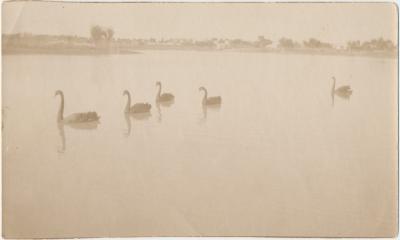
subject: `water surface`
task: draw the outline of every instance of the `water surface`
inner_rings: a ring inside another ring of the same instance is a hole
[[[295,236],[388,236],[396,230],[397,174],[397,60],[381,58],[223,52],[149,51],[141,54],[104,56],[11,55],[3,57],[3,105],[5,109],[3,136],[3,222],[6,234],[15,237],[134,236],[206,235]],[[65,93],[65,114],[94,110],[102,116],[97,129],[77,129],[56,124],[56,115],[61,100],[53,95],[58,88]],[[126,99],[122,94],[124,89],[131,91],[133,102],[148,102],[153,105],[150,118],[139,119],[123,115]],[[331,100],[332,75],[337,78],[337,86],[350,84],[354,91],[349,101],[336,97],[334,107]],[[162,81],[163,90],[175,94],[175,103],[168,107],[155,105],[156,81]],[[205,109],[201,106],[202,93],[197,90],[201,86],[206,86],[209,96],[220,95],[223,103],[219,108]]]

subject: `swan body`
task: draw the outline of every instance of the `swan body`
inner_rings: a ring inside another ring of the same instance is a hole
[[[338,95],[340,97],[347,99],[349,99],[352,93],[352,90],[350,86],[348,85],[341,86],[337,88],[335,88],[335,85],[336,81],[335,77],[332,77],[333,81],[333,84],[331,92],[332,97],[333,99],[334,95]]]
[[[174,97],[175,98],[173,94],[169,93],[162,93],[161,95],[161,90],[162,86],[160,81],[156,82],[156,86],[158,86],[158,92],[156,98],[156,102],[160,103],[163,102],[170,102],[174,101]]]
[[[151,104],[147,103],[135,103],[135,104],[131,106],[131,96],[129,92],[130,91],[125,90],[123,93],[123,95],[127,95],[128,99],[125,109],[125,113],[146,113],[150,112],[151,106]]]
[[[221,104],[222,100],[222,98],[220,96],[208,97],[208,93],[206,89],[204,87],[200,87],[199,90],[200,91],[204,91],[204,96],[202,100],[202,104],[205,105],[214,105]]]
[[[100,117],[97,113],[93,111],[80,113],[75,113],[71,114],[66,117],[63,116],[64,112],[64,95],[62,91],[61,90],[57,90],[55,94],[55,96],[59,95],[61,99],[60,107],[58,113],[57,117],[57,121],[60,122],[67,124],[84,123],[97,122],[100,118]]]
[[[83,113],[77,113],[71,114],[62,120],[65,122],[68,123],[83,123],[95,121],[99,120],[100,117],[98,116],[96,112],[85,112]]]

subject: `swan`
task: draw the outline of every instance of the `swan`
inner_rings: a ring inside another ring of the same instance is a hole
[[[92,112],[74,113],[66,117],[63,116],[64,112],[64,95],[62,91],[60,90],[55,91],[55,96],[59,95],[61,97],[61,101],[60,106],[57,117],[57,122],[67,124],[84,123],[88,123],[97,122],[100,118],[100,117],[96,112]]]
[[[348,85],[341,86],[337,88],[335,86],[336,82],[336,78],[334,77],[332,77],[333,81],[332,89],[331,92],[332,100],[334,99],[334,95],[336,95],[340,97],[345,99],[349,99],[352,94],[352,90],[350,86]]]
[[[222,100],[220,96],[208,97],[207,96],[208,94],[206,88],[202,87],[201,88],[200,86],[199,91],[204,91],[204,96],[202,102],[203,105],[212,105],[221,104]]]
[[[147,103],[137,103],[132,106],[131,105],[131,96],[128,90],[124,90],[123,95],[127,95],[128,99],[125,109],[125,113],[146,113],[150,112],[151,106],[151,104]]]
[[[161,94],[161,89],[162,87],[161,82],[157,81],[156,84],[157,87],[158,85],[158,92],[156,98],[156,102],[170,102],[174,101],[174,97],[175,98],[173,94],[169,93],[165,93]]]

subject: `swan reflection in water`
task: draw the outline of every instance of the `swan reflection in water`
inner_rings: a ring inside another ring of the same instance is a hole
[[[124,113],[124,117],[126,122],[127,127],[127,131],[124,133],[125,137],[128,137],[130,135],[131,131],[131,122],[130,118],[129,113]]]
[[[87,122],[75,123],[71,123],[57,122],[57,125],[59,133],[61,140],[61,148],[58,149],[59,154],[60,153],[64,153],[66,150],[66,139],[64,127],[67,126],[72,129],[81,131],[82,130],[93,130],[97,129],[99,123],[97,122]]]
[[[169,100],[171,101],[157,102],[156,101],[156,106],[158,114],[158,122],[161,122],[162,120],[162,110],[160,109],[164,108],[168,108],[171,107],[174,103],[175,101],[173,100]]]
[[[61,140],[62,146],[58,151],[62,153],[66,151],[66,139],[64,130],[64,126],[66,125],[73,129],[82,130],[89,130],[96,129],[99,123],[100,116],[96,112],[92,112],[74,113],[64,118],[64,95],[62,91],[56,90],[55,97],[60,95],[61,100],[60,105],[57,116],[57,124],[59,133]]]
[[[126,132],[124,134],[125,138],[126,137],[130,136],[132,127],[132,119],[138,121],[145,121],[150,119],[151,117],[152,116],[150,112],[146,113],[124,113],[125,123],[126,121],[127,128]]]
[[[57,125],[59,133],[61,140],[61,148],[58,149],[59,154],[60,153],[64,153],[66,149],[66,141],[64,129],[64,124],[62,123],[57,123]]]
[[[335,96],[337,96],[343,99],[349,100],[351,96],[353,91],[349,85],[346,85],[340,86],[336,88],[336,78],[334,77],[332,77],[333,81],[332,89],[331,90],[332,106],[334,106],[334,100]]]
[[[212,112],[219,112],[220,108],[221,108],[221,104],[216,104],[214,105],[202,105],[203,121],[207,120],[208,113],[209,111]]]

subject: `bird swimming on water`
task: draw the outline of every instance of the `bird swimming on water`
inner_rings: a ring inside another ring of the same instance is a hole
[[[157,87],[158,85],[158,92],[156,98],[156,102],[159,103],[166,102],[170,102],[174,101],[174,97],[175,98],[173,94],[169,93],[162,93],[161,95],[161,91],[162,87],[161,82],[157,81],[156,84]]]
[[[333,81],[332,90],[331,88],[332,105],[333,103],[335,94],[336,95],[340,97],[345,99],[349,99],[353,92],[350,86],[348,85],[346,85],[340,86],[336,88],[336,78],[334,77],[332,77]]]
[[[59,109],[57,116],[57,122],[66,124],[85,123],[97,122],[100,118],[100,117],[97,113],[93,111],[80,113],[73,113],[69,115],[66,117],[64,117],[64,95],[62,91],[58,90],[55,92],[55,96],[59,95],[61,99],[61,101]]]
[[[206,88],[205,87],[201,87],[200,86],[199,91],[204,91],[204,96],[202,100],[202,105],[214,105],[221,104],[222,100],[223,99],[219,96],[208,97],[208,93]]]
[[[124,112],[127,113],[149,113],[151,108],[151,104],[147,103],[135,103],[135,104],[131,106],[131,96],[128,90],[124,90],[123,95],[127,95],[128,98],[126,106]]]

